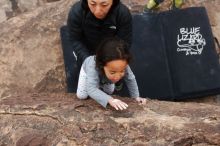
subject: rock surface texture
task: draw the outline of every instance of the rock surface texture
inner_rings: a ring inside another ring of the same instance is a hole
[[[13,0],[9,2],[6,0],[2,0],[0,4],[2,3],[1,7],[8,11],[9,11],[12,6],[14,10],[18,10],[22,12],[15,17],[12,17],[6,21],[0,23],[1,30],[0,31],[0,56],[1,54],[0,63],[0,98],[9,96],[17,93],[23,92],[25,93],[34,91],[45,92],[65,92],[65,77],[62,51],[60,43],[59,28],[66,23],[68,12],[71,6],[76,1],[70,0],[63,0],[55,2],[39,0],[34,9],[31,9],[26,12],[21,11],[22,7],[27,7],[31,8],[29,1],[19,0],[13,3]],[[188,0],[183,7],[196,6],[205,6],[208,12],[214,35],[218,38],[220,38],[220,1],[216,0],[209,1],[209,0],[198,1]],[[143,6],[147,1],[143,0],[139,1],[124,0],[123,2],[128,5],[132,12],[143,11]],[[159,10],[162,11],[167,10],[170,6],[170,1],[166,0],[161,6]]]
[[[142,146],[150,145],[155,146],[166,146],[170,145],[177,146],[212,146],[220,144],[220,106],[199,103],[183,102],[185,103],[159,101],[155,100],[148,100],[147,105],[139,105],[129,98],[120,98],[129,104],[129,108],[123,112],[114,110],[109,107],[105,109],[100,106],[94,101],[90,99],[82,101],[77,99],[74,95],[56,94],[29,94],[31,95],[9,97],[0,101],[0,145],[11,146],[15,145],[18,146],[73,146],[77,145],[98,146],[102,145],[107,146],[127,145]]]
[[[106,110],[91,99],[81,101],[76,98],[74,94],[65,94],[65,77],[62,51],[60,41],[59,28],[66,23],[67,14],[72,4],[77,1],[71,0],[38,0],[34,1],[16,0],[1,0],[0,3],[0,100],[0,146],[73,146],[77,145],[96,146],[115,146],[119,145],[130,146],[147,146],[213,146],[220,145],[220,102],[218,96],[209,97],[197,100],[191,100],[183,102],[168,102],[148,99],[147,105],[139,105],[129,98],[118,97],[129,104],[129,108],[124,111],[116,111],[108,106]],[[214,35],[220,39],[220,0],[187,0],[183,7],[200,6],[205,6],[207,10]],[[143,6],[148,0],[123,0],[133,13],[138,12],[143,10]],[[165,0],[158,11],[168,10],[170,6],[170,0]]]

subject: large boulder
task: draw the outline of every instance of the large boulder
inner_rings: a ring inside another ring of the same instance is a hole
[[[23,0],[10,0],[4,0],[0,2],[0,9],[3,8],[7,12],[16,10],[16,7],[24,12],[17,16],[0,23],[1,30],[0,31],[0,52],[1,56],[0,61],[0,98],[9,96],[16,93],[29,92],[36,91],[43,92],[47,91],[52,92],[65,92],[65,77],[61,46],[60,44],[59,27],[65,24],[68,12],[71,6],[76,1],[70,0],[63,0],[59,1],[55,0],[38,0],[36,4]],[[214,35],[218,38],[220,38],[220,19],[219,0],[208,1],[210,0],[199,1],[189,0],[182,7],[197,6],[206,6],[210,18],[210,22],[212,26]],[[144,0],[137,1],[123,0],[123,1],[129,8],[133,12],[143,11],[143,6],[148,1]],[[169,9],[170,5],[170,0],[166,0],[159,8],[159,11],[163,11]],[[4,20],[6,13],[0,11],[0,15]],[[30,8],[28,12],[25,12],[25,8]],[[41,7],[38,6],[42,3]]]
[[[0,23],[4,21],[20,14],[24,12],[31,11],[32,11],[38,7],[44,5],[46,5],[48,3],[59,1],[61,0],[1,0],[0,3]]]
[[[7,16],[6,13],[11,12],[12,12],[12,6],[9,0],[1,0],[0,3],[0,23],[6,20],[7,20]]]
[[[109,107],[105,109],[99,105],[93,100],[79,100],[74,95],[58,94],[31,94],[23,96],[13,96],[0,100],[0,145],[3,146],[80,146],[130,146],[216,146],[220,144],[220,106],[211,105],[202,103],[184,102],[169,102],[153,100],[148,100],[146,105],[139,105],[131,99],[127,98],[119,98],[129,104],[129,108],[124,111],[116,111]]]
[[[49,89],[54,92],[65,91],[64,86],[65,81],[63,64],[62,51],[60,43],[59,29],[66,21],[67,12],[74,1],[70,0],[55,3],[51,3],[47,5],[40,7],[29,13],[24,13],[16,17],[14,17],[0,24],[1,29],[0,32],[0,52],[1,56],[0,61],[0,97],[5,97],[17,92],[25,92],[30,91],[36,89],[41,91],[45,91]]]

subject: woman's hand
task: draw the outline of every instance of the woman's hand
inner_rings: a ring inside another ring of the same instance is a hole
[[[146,104],[146,98],[136,97],[138,98],[135,98],[136,101],[141,104],[144,105]]]
[[[124,102],[118,99],[110,98],[112,99],[109,99],[108,103],[114,108],[117,110],[120,110],[118,109],[122,110],[127,109],[128,105]]]

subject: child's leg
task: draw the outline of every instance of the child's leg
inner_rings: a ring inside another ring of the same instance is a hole
[[[79,77],[77,90],[77,94],[76,92],[78,98],[81,99],[86,99],[88,96],[86,88],[86,80],[87,76],[82,66],[80,72]]]
[[[104,86],[103,84],[101,88],[103,89],[104,93],[105,92],[108,94],[112,94],[114,92],[115,88],[115,84],[104,84]]]

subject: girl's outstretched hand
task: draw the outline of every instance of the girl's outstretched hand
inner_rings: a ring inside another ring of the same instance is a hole
[[[144,105],[146,104],[146,98],[136,97],[138,98],[135,98],[136,101],[141,104]]]
[[[122,110],[126,109],[128,106],[126,103],[118,99],[110,98],[112,99],[108,99],[110,100],[108,101],[110,105],[116,109],[116,110],[120,110],[118,109]]]

